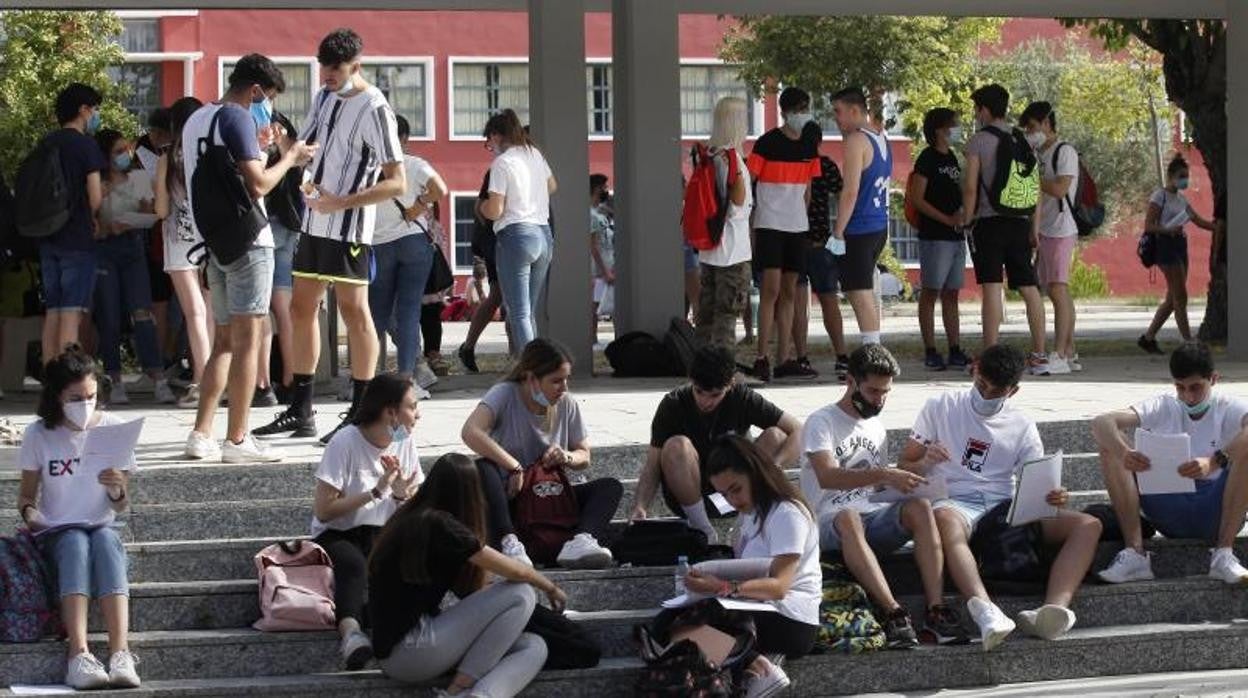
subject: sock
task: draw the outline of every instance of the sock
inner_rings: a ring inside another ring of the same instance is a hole
[[[372,379],[361,380],[352,378],[352,394],[351,405],[349,411],[349,415],[354,415],[371,380]]]
[[[303,417],[312,417],[313,382],[314,376],[310,374],[299,374],[295,373],[293,379],[290,407],[291,411]]]
[[[710,521],[706,511],[704,500],[700,500],[693,505],[680,505],[686,517],[687,523],[691,528],[703,531],[707,536],[708,542],[713,543],[717,542],[717,535]]]
[[[869,344],[880,344],[880,332],[876,331],[877,332],[865,332],[861,333],[861,344],[865,346]]]

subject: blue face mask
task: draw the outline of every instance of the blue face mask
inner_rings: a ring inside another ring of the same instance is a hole
[[[256,124],[258,129],[265,129],[271,124],[272,120],[273,107],[270,99],[266,97],[258,101],[253,101],[250,106],[250,112]]]
[[[540,406],[546,408],[550,408],[551,404],[547,397],[540,389],[532,389],[531,396],[534,402]]]
[[[1189,188],[1190,184],[1190,179],[1186,177],[1182,178],[1179,178],[1176,183],[1177,189],[1181,190],[1185,190]]]
[[[999,413],[1004,407],[1006,396],[990,399],[985,398],[981,393],[978,387],[972,385],[971,396],[971,404],[974,411],[979,415],[983,417],[990,417]]]
[[[99,129],[101,125],[101,117],[99,111],[93,111],[90,116],[85,126],[85,133],[88,135],[94,135]]]
[[[115,168],[120,171],[129,171],[133,161],[133,156],[128,151],[116,154],[113,158],[112,163]]]
[[[391,435],[393,443],[400,444],[410,437],[410,431],[407,426],[397,422],[391,429]]]

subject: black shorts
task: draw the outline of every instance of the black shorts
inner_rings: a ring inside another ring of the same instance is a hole
[[[1159,234],[1155,236],[1156,246],[1156,264],[1161,267],[1167,266],[1188,265],[1188,243],[1186,235],[1171,235]]]
[[[758,262],[758,267],[764,270],[778,268],[786,272],[803,273],[806,267],[806,258],[810,249],[810,245],[805,232],[788,232],[762,228],[755,230],[755,240],[754,259]]]
[[[874,289],[876,265],[887,241],[887,229],[875,233],[853,234],[845,234],[845,255],[838,261],[840,289],[844,292]]]
[[[1030,242],[1030,234],[1032,222],[1029,218],[1005,217],[990,217],[977,221],[971,234],[971,254],[977,283],[981,285],[989,283],[1003,283],[1003,268],[1010,289],[1017,289],[1028,286],[1038,286],[1038,281],[1032,259],[1033,251]]]
[[[371,278],[372,260],[371,246],[348,243],[344,241],[325,238],[305,234],[300,235],[293,260],[293,277],[333,283],[368,284]]]

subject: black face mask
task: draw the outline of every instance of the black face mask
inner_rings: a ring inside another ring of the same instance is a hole
[[[877,416],[882,410],[882,406],[869,402],[863,394],[859,390],[855,390],[851,395],[851,402],[855,409],[864,418],[868,419]]]

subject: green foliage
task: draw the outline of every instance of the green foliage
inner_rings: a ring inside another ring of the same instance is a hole
[[[131,136],[138,132],[138,122],[123,107],[126,87],[115,83],[108,75],[107,67],[123,63],[124,52],[116,40],[122,32],[122,23],[114,13],[103,11],[6,11],[0,14],[0,166],[9,182],[21,161],[43,135],[57,127],[54,105],[57,93],[70,82],[80,82],[96,88],[105,97],[101,109],[102,124]]]
[[[1077,299],[1088,298],[1099,298],[1109,296],[1110,292],[1108,274],[1102,267],[1090,265],[1084,262],[1078,250],[1076,250],[1073,257],[1068,283],[1068,287],[1072,297]]]
[[[877,262],[882,265],[900,281],[903,287],[902,298],[908,298],[913,294],[914,290],[908,279],[904,265],[900,261],[897,257],[892,244],[886,244]]]

